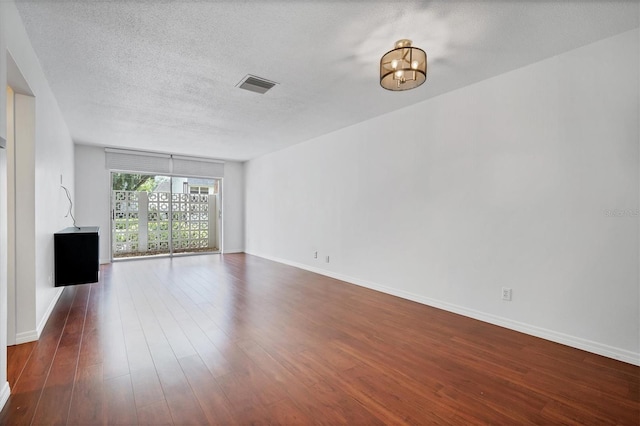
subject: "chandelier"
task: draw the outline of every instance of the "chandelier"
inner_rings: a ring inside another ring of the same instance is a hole
[[[424,50],[412,46],[412,41],[407,39],[403,39],[396,42],[394,49],[382,56],[380,63],[380,85],[387,90],[398,91],[406,90],[415,88],[423,84],[426,79],[427,63],[427,56]]]

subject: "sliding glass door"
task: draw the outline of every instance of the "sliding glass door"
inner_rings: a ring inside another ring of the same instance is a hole
[[[116,259],[147,256],[220,252],[220,236],[222,215],[221,208],[221,180],[213,178],[174,177],[161,175],[112,172],[111,204],[112,228],[112,257]]]
[[[220,179],[210,179],[175,177],[172,179],[171,212],[171,247],[173,253],[219,252],[220,248],[221,211],[220,194]]]

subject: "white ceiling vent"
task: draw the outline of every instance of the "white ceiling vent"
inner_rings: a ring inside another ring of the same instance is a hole
[[[267,80],[263,78],[251,75],[246,75],[236,86],[236,87],[258,93],[263,94],[272,88],[278,83]]]

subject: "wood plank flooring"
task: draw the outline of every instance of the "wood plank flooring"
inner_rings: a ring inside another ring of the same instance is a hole
[[[36,424],[89,425],[179,424],[369,424],[622,424],[640,424],[640,368],[269,261],[243,254],[232,254],[121,262],[102,267],[100,283],[66,287],[39,341],[8,348],[8,375],[13,394],[0,415],[2,425]]]

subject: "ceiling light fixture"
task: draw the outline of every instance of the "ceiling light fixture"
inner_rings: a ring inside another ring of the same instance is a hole
[[[380,63],[380,85],[387,90],[398,91],[406,90],[415,88],[423,84],[426,79],[427,63],[427,56],[424,50],[412,46],[412,41],[407,39],[403,39],[396,42],[394,49],[382,56]]]

